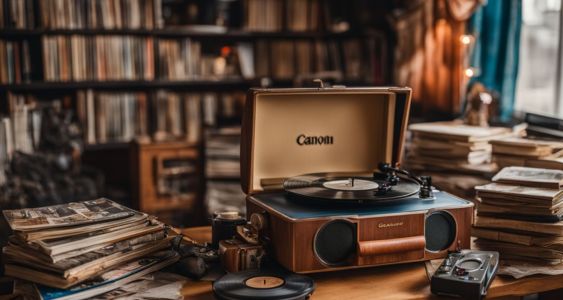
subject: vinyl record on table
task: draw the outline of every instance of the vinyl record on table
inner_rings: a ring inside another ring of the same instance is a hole
[[[418,193],[420,188],[419,184],[409,179],[401,178],[400,182],[389,191],[382,194],[378,192],[378,188],[384,182],[370,177],[352,176],[341,176],[337,174],[318,173],[292,177],[284,181],[283,185],[286,192],[292,195],[317,200],[321,200],[329,202],[354,203],[378,203],[401,199]]]
[[[213,283],[213,290],[214,294],[218,299],[227,300],[243,300],[247,299],[254,300],[262,299],[283,300],[298,300],[305,299],[314,292],[315,286],[314,281],[310,278],[305,276],[288,272],[260,270],[249,270],[225,275]]]

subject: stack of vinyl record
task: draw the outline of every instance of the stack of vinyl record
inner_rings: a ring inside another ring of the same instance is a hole
[[[500,139],[491,140],[492,147],[493,159],[500,168],[511,166],[525,166],[555,169],[563,169],[563,142],[551,140],[543,140],[530,138],[516,137],[508,137]]]
[[[511,128],[495,127],[481,127],[464,125],[461,121],[454,121],[450,122],[439,122],[414,124],[408,127],[413,136],[408,147],[407,162],[410,169],[416,169],[451,170],[472,172],[476,173],[489,172],[494,172],[495,168],[491,161],[491,146],[488,142],[495,138],[507,136],[513,134]]]
[[[74,299],[82,299],[111,290],[162,268],[178,260],[178,254],[171,249],[165,226],[149,215],[135,211],[104,198],[95,200],[46,207],[3,211],[5,217],[14,234],[10,237],[8,245],[3,248],[3,259],[6,275],[37,283],[37,288],[43,297],[52,299],[70,296]]]
[[[563,263],[563,202],[563,171],[559,170],[519,167],[508,167],[501,170],[493,179],[493,183],[475,187],[481,202],[478,206],[473,235],[477,237],[476,243],[481,249],[499,251],[503,260],[523,261],[553,265],[559,265]]]

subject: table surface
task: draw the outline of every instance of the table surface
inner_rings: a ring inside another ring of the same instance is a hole
[[[406,264],[333,272],[314,274],[309,274],[316,282],[317,287],[311,299],[340,300],[344,297],[348,300],[371,299],[445,299],[441,297],[437,297],[431,294],[424,262]],[[556,276],[532,276],[517,280],[509,277],[497,276],[488,291],[487,299],[515,296],[521,296],[563,288],[563,275]],[[214,299],[210,282],[204,281],[195,281],[187,283],[183,291],[186,299],[195,300],[205,300]],[[197,241],[211,241],[211,227],[197,227],[183,230],[185,235]]]

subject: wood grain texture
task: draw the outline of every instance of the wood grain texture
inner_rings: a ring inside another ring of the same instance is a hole
[[[322,272],[363,267],[412,262],[446,257],[448,252],[459,248],[466,249],[470,247],[470,232],[473,213],[473,207],[446,209],[456,221],[456,235],[454,241],[449,248],[438,252],[430,252],[424,249],[425,242],[424,233],[425,212],[417,212],[409,214],[368,217],[352,217],[291,220],[249,196],[247,200],[247,212],[249,216],[255,213],[262,213],[267,224],[263,234],[269,241],[267,248],[272,256],[282,265],[288,269],[298,273]],[[336,219],[341,219],[356,224],[357,230],[357,252],[350,256],[342,266],[328,266],[317,257],[314,250],[314,241],[316,233],[325,224]]]
[[[359,242],[358,246],[359,250],[359,255],[363,257],[377,255],[400,253],[412,251],[417,251],[424,250],[425,246],[425,236],[414,236],[412,237],[407,237],[382,240],[367,241]]]
[[[398,239],[403,238],[424,236],[424,213],[416,213],[414,214],[408,214],[397,216],[389,216],[374,218],[366,218],[362,219],[359,228],[358,240],[360,244],[363,241],[376,241]],[[398,251],[394,253],[382,253],[378,255],[364,256],[359,257],[357,264],[361,266],[385,264],[396,262],[416,261],[424,258],[424,245],[422,248],[410,249],[410,251]]]
[[[194,145],[183,142],[170,142],[172,143],[142,144],[135,143],[131,151],[131,158],[132,170],[131,181],[134,192],[133,196],[135,207],[141,211],[156,214],[160,212],[181,211],[197,211],[199,215],[202,210],[201,185],[197,183],[197,191],[193,192],[192,197],[179,197],[171,195],[160,195],[157,190],[157,178],[164,170],[162,166],[164,160],[173,159],[185,159],[193,161],[195,166],[194,174],[201,174],[200,152],[198,148]]]
[[[308,275],[314,279],[317,287],[311,299],[333,300],[388,299],[410,299],[414,300],[431,299],[441,300],[445,298],[432,295],[430,291],[430,284],[424,264],[420,262],[406,264],[376,267],[372,268],[325,273],[312,274]],[[563,275],[553,276],[542,275],[517,280],[507,277],[497,276],[488,291],[487,299],[495,299],[511,297],[517,297],[559,289],[563,289]],[[213,296],[211,282],[207,281],[189,281],[181,292],[186,299],[195,300],[208,300],[215,299]],[[210,227],[198,227],[184,230],[185,234],[200,242],[211,241]]]

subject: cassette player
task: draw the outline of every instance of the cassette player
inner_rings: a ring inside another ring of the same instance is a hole
[[[499,252],[489,251],[464,250],[456,253],[451,253],[433,275],[431,281],[431,291],[435,294],[466,299],[482,299],[486,294],[487,290],[494,278],[498,269],[499,261]]]
[[[410,104],[411,89],[398,87],[356,88],[333,88],[271,89],[251,89],[248,94],[243,119],[241,150],[241,183],[246,194],[247,216],[250,220],[260,220],[260,234],[269,254],[287,269],[300,273],[316,272],[419,261],[446,257],[449,251],[470,247],[470,232],[474,204],[433,188],[429,177],[419,177],[400,169],[401,160]]]

